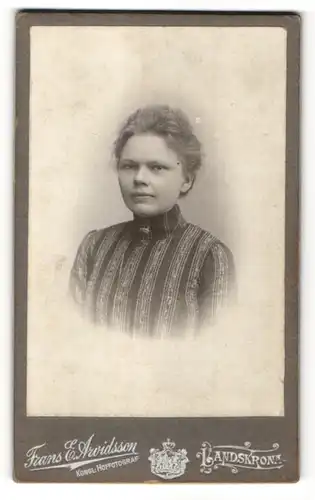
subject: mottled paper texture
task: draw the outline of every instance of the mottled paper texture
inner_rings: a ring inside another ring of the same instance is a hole
[[[282,28],[261,27],[31,27],[30,162],[27,376],[27,415],[86,416],[262,416],[283,415],[284,338],[284,253],[286,34]],[[230,247],[235,257],[238,285],[238,301],[215,327],[196,340],[133,340],[123,335],[117,336],[82,321],[67,298],[68,277],[79,243],[88,231],[132,218],[121,199],[112,158],[112,145],[122,120],[140,105],[165,103],[182,108],[189,117],[204,148],[204,164],[193,190],[181,206],[186,219],[212,232]]]

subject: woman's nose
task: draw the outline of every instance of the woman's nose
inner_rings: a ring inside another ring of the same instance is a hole
[[[138,169],[136,170],[134,178],[134,182],[137,183],[145,183],[145,185],[148,181],[147,169],[145,165],[140,165]]]

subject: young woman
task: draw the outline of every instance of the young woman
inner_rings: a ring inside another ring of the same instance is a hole
[[[71,272],[70,291],[75,301],[92,321],[129,334],[155,337],[178,336],[199,332],[203,327],[213,323],[219,309],[228,303],[234,283],[234,267],[232,254],[228,248],[213,235],[195,225],[186,222],[177,203],[180,197],[185,196],[193,186],[197,172],[201,165],[201,147],[186,117],[180,110],[165,106],[150,106],[138,110],[131,115],[124,124],[115,143],[115,155],[118,179],[123,200],[133,214],[133,220],[106,228],[89,232],[81,243]]]

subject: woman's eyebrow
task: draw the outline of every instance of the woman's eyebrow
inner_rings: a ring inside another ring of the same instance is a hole
[[[134,164],[134,165],[138,164],[138,162],[134,160],[127,158],[123,158],[125,159],[121,159],[120,161],[121,165],[123,163]]]
[[[165,161],[153,160],[145,161],[147,160],[136,160],[129,158],[124,158],[120,160],[119,164],[122,165],[127,164],[131,165],[136,166],[143,163],[150,167],[158,165],[167,168],[172,168],[171,164]]]
[[[150,160],[152,161],[148,161],[147,164],[149,166],[153,166],[157,165],[165,167],[171,167],[171,166],[168,162],[156,160]]]

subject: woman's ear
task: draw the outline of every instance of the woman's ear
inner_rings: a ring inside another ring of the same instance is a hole
[[[186,173],[185,176],[181,189],[181,194],[185,194],[192,188],[194,181],[194,177],[192,174],[188,173]]]

